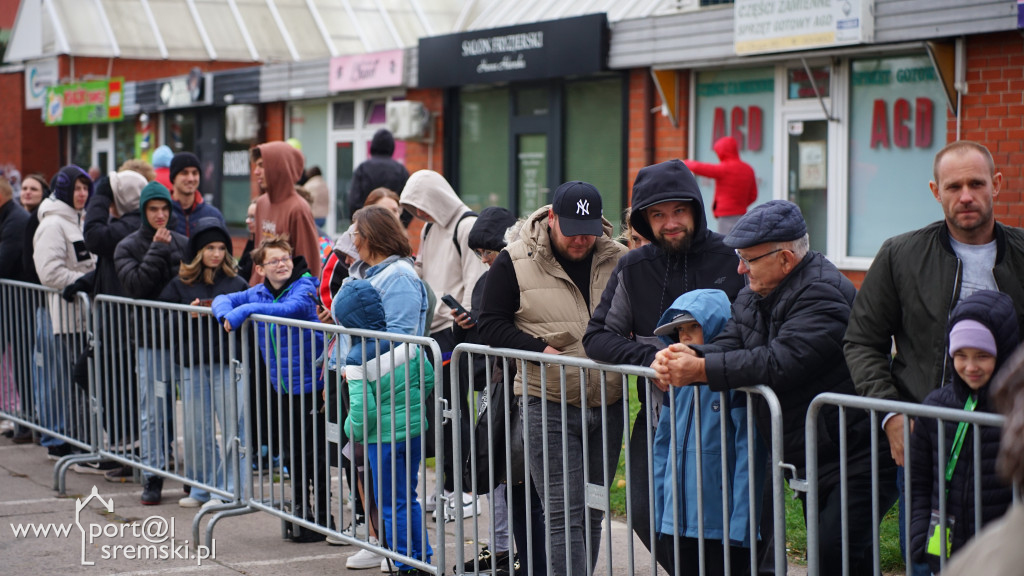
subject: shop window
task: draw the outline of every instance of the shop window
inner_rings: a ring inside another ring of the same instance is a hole
[[[774,114],[775,70],[770,67],[755,69],[709,71],[696,74],[696,118],[693,151],[694,160],[718,164],[719,160],[713,149],[714,142],[725,136],[736,138],[741,159],[754,169],[757,181],[758,195],[755,205],[773,198]],[[705,202],[706,219],[711,229],[717,230],[717,224],[712,214],[715,185],[713,178],[697,177]]]
[[[819,95],[823,98],[828,98],[830,94],[830,68],[826,66],[820,67],[810,67],[810,76],[806,67],[794,67],[787,69],[787,96],[789,100],[806,99],[816,99]]]
[[[509,103],[510,93],[507,87],[481,90],[463,90],[460,97],[459,186],[456,191],[470,208],[477,211],[489,206],[498,206],[509,208]]]
[[[385,101],[372,101],[367,103],[367,107],[365,125],[384,125],[386,118],[386,105]]]
[[[71,162],[80,167],[87,169],[92,163],[92,125],[79,125],[71,127]]]
[[[141,147],[148,137],[148,133],[141,130],[137,117],[125,117],[123,121],[113,125],[114,131],[114,169],[119,168],[125,161],[137,157],[142,157],[143,153],[151,153],[151,149]]]
[[[946,144],[946,104],[943,90],[927,55],[856,60],[851,63],[847,256],[872,258],[886,238],[923,226],[942,217],[941,208],[936,204],[926,182],[931,178],[934,154]]]
[[[194,152],[195,134],[195,118],[193,114],[189,113],[172,113],[165,115],[167,124],[167,128],[165,131],[165,144],[169,146],[175,153],[183,151]]]
[[[338,130],[351,129],[355,128],[355,103],[351,101],[345,102],[335,102],[333,105],[333,129]]]
[[[565,181],[582,180],[592,183],[601,193],[604,215],[618,230],[626,194],[622,159],[626,156],[622,146],[625,138],[622,132],[623,90],[621,78],[615,78],[567,83],[565,90],[566,103],[565,156]]]

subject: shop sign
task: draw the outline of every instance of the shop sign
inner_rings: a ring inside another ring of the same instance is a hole
[[[401,49],[367,54],[350,55],[332,58],[330,62],[329,90],[333,92],[342,92],[362,90],[377,88],[401,86],[403,82],[404,66],[404,53]]]
[[[162,108],[176,108],[192,106],[198,104],[205,103],[205,80],[204,76],[199,68],[194,68],[188,75],[166,79],[158,82],[157,96],[158,100],[157,105]]]
[[[56,58],[26,63],[24,74],[25,86],[25,109],[41,109],[44,104],[47,88],[58,84],[58,62]]]
[[[420,38],[418,54],[419,64],[418,78],[420,87],[440,87],[553,78],[596,73],[606,68],[608,48],[608,28],[606,15],[602,13],[558,20],[425,38]]]
[[[49,126],[85,124],[120,121],[123,117],[123,76],[104,80],[98,80],[47,87],[43,115],[45,124]]]
[[[763,144],[763,130],[764,116],[763,109],[759,106],[749,106],[745,109],[740,106],[733,106],[729,114],[731,131],[727,129],[726,114],[726,109],[722,107],[716,107],[714,111],[712,133],[712,139],[713,143],[726,136],[731,136],[736,140],[740,151],[761,151]],[[747,132],[743,132],[745,124]]]
[[[791,51],[872,42],[874,19],[873,12],[874,0],[734,0],[734,49],[737,54],[749,54]]]

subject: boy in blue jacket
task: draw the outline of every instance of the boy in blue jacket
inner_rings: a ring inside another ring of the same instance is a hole
[[[750,516],[759,522],[761,498],[755,498],[752,510],[749,497],[750,461],[754,460],[754,494],[762,494],[766,456],[759,437],[754,429],[755,444],[749,447],[745,394],[733,391],[723,393],[713,392],[706,385],[671,388],[666,394],[654,440],[652,461],[655,479],[653,505],[659,546],[676,546],[680,574],[699,573],[699,546],[698,501],[703,501],[703,522],[705,561],[705,575],[725,574],[722,539],[725,535],[723,516],[723,485],[726,479],[729,511],[730,568],[733,575],[750,574]],[[720,290],[701,289],[684,293],[664,312],[654,333],[667,345],[678,342],[695,346],[710,341],[723,329],[731,314],[729,298]],[[722,425],[727,426],[726,467],[728,473],[723,477]],[[700,412],[700,443],[697,439],[695,410]],[[674,414],[668,397],[669,393],[674,396]],[[697,488],[698,474],[702,483],[700,493]],[[701,466],[697,466],[697,452],[701,454]],[[724,406],[729,414],[720,414]]]
[[[292,477],[292,514],[326,528],[330,528],[330,516],[327,502],[329,478],[325,457],[326,451],[325,423],[323,419],[322,377],[317,362],[322,357],[324,341],[322,332],[259,322],[256,327],[257,339],[275,394],[268,399],[280,404],[281,423],[287,430],[280,448]],[[252,254],[253,263],[265,282],[241,292],[217,296],[212,303],[212,312],[228,332],[238,329],[251,314],[259,314],[319,323],[316,306],[317,279],[309,273],[303,257],[294,257],[286,235],[264,240]],[[325,535],[300,527],[292,536],[292,541],[303,542],[324,541]],[[268,440],[272,442],[280,436],[273,431]],[[265,410],[264,418],[269,418],[275,410]]]

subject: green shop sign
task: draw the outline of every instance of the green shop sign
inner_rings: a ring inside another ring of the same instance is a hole
[[[49,126],[89,124],[120,121],[123,117],[123,76],[104,80],[98,80],[47,87],[44,109],[44,123]]]

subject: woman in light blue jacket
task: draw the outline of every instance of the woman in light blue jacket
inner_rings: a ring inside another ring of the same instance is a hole
[[[677,554],[682,574],[699,573],[699,502],[703,504],[703,527],[706,575],[725,573],[722,541],[726,533],[723,515],[723,484],[728,499],[730,566],[732,575],[748,575],[750,566],[750,517],[759,522],[766,456],[756,429],[752,431],[756,442],[749,447],[745,393],[733,391],[724,393],[712,392],[705,384],[670,389],[666,394],[654,441],[653,451],[655,528],[661,535],[659,541],[671,546],[678,534]],[[666,345],[677,342],[695,345],[710,342],[725,326],[730,317],[730,303],[725,293],[719,290],[693,290],[678,297],[663,315],[655,332]],[[749,491],[751,459],[754,463],[754,498],[752,507]],[[725,425],[727,444],[723,450],[721,428]],[[696,414],[700,413],[700,439],[698,443]],[[701,468],[697,468],[697,452],[701,453]],[[674,395],[674,414],[668,396]],[[703,484],[698,492],[698,475]]]

